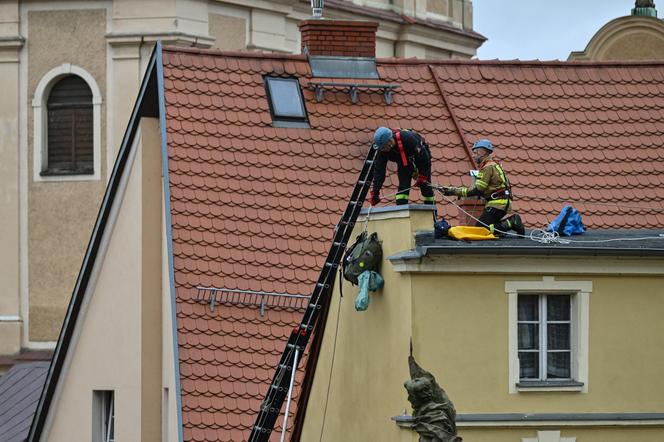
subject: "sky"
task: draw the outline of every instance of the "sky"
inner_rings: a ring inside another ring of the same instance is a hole
[[[473,0],[473,12],[474,30],[489,39],[478,50],[477,55],[478,59],[566,60],[571,52],[583,50],[594,34],[605,24],[613,19],[630,14],[636,1],[632,0]],[[664,10],[658,9],[658,16],[662,18]]]

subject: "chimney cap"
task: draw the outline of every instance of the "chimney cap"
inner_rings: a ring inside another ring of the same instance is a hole
[[[324,0],[311,0],[312,15],[314,19],[323,19],[322,15],[324,6]]]

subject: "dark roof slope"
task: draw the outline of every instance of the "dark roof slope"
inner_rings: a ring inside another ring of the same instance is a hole
[[[40,361],[14,365],[5,375],[0,377],[0,439],[4,442],[22,442],[26,440],[48,370],[49,362]]]

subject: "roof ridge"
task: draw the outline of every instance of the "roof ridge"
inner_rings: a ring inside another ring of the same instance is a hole
[[[377,64],[432,65],[436,66],[453,65],[486,65],[498,67],[507,66],[535,66],[540,67],[545,66],[570,67],[630,67],[649,66],[664,67],[664,60],[630,60],[608,61],[587,61],[583,60],[575,61],[549,60],[506,60],[494,59],[490,60],[470,59],[449,59],[435,60],[411,58],[399,58],[392,57],[388,58],[376,58]]]
[[[185,53],[205,55],[220,56],[236,58],[252,58],[269,59],[306,61],[307,59],[304,54],[283,54],[258,52],[238,51],[225,51],[220,49],[212,48],[207,49],[205,48],[171,46],[170,46],[163,46],[163,52],[178,53]]]

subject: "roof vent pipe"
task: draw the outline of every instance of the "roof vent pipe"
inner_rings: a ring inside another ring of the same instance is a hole
[[[311,0],[311,5],[313,17],[315,19],[322,19],[322,16],[324,4],[324,0]]]

